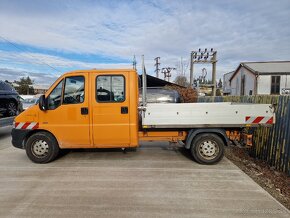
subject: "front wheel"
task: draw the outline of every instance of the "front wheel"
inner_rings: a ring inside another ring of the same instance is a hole
[[[198,163],[205,164],[214,164],[218,162],[223,158],[224,154],[224,143],[223,141],[217,134],[204,133],[199,135],[194,139],[193,140],[191,144],[191,153],[193,157]]]
[[[36,163],[47,163],[53,161],[58,155],[60,150],[57,142],[53,135],[47,132],[37,132],[29,137],[26,143],[26,153],[30,160]]]
[[[7,111],[6,113],[8,117],[17,115],[17,104],[15,102],[11,101],[9,101],[7,105]]]

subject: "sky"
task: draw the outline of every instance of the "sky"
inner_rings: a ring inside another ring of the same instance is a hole
[[[48,86],[52,84],[56,78],[65,72],[78,69],[131,68],[134,55],[136,56],[138,73],[141,73],[141,56],[144,55],[146,68],[149,74],[154,75],[154,57],[160,57],[161,67],[175,67],[171,80],[181,73],[181,57],[185,71],[185,75],[189,77],[189,60],[191,51],[206,48],[214,48],[217,52],[217,78],[221,78],[223,74],[235,70],[241,61],[259,61],[290,60],[290,0],[191,0],[181,0],[177,1],[169,0],[151,1],[117,0],[106,1],[98,0],[51,0],[47,1],[39,0],[0,0],[0,80],[16,80],[22,77],[29,76],[39,85]],[[211,64],[194,66],[194,77],[201,76],[202,67],[207,69],[207,79],[210,79],[211,71]]]

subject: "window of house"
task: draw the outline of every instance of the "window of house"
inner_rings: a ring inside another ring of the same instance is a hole
[[[246,81],[245,77],[246,79],[245,75],[242,75],[241,82],[241,94],[242,96],[245,95],[245,79]]]
[[[110,75],[106,76],[98,76],[96,80],[96,100],[99,102],[121,102],[125,101],[125,79],[123,76],[119,75]]]
[[[272,76],[271,79],[271,94],[274,95],[279,95],[280,93],[280,76]]]
[[[236,84],[236,95],[239,95],[239,79],[237,77]]]

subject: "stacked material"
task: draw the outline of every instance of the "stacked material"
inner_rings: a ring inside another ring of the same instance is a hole
[[[172,85],[164,87],[167,89],[174,90],[175,90],[179,93],[182,98],[182,102],[185,103],[193,103],[197,102],[198,94],[196,90],[190,87],[184,87]]]

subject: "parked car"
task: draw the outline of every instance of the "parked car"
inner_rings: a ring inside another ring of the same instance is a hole
[[[10,116],[14,116],[18,114],[23,110],[21,100],[20,102],[20,97],[19,95],[13,87],[9,84],[2,81],[0,81],[0,116],[8,117]]]
[[[32,98],[23,99],[22,101],[23,107],[23,110],[25,110],[32,106],[33,105],[37,104],[39,100],[39,97],[34,97]]]

